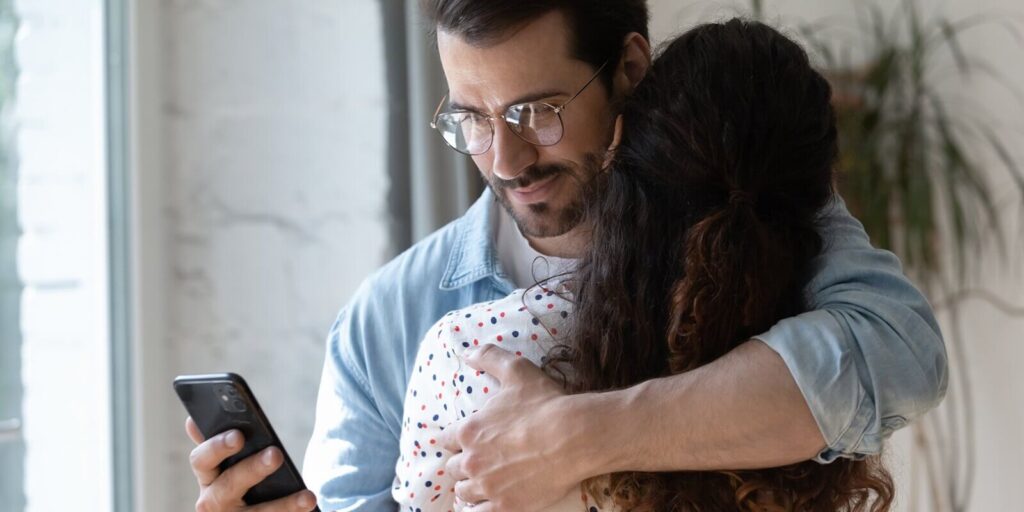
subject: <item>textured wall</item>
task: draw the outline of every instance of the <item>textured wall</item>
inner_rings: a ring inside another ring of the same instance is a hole
[[[363,277],[384,262],[390,252],[386,222],[385,95],[379,4],[370,0],[303,0],[284,3],[273,0],[179,0],[162,3],[163,142],[162,148],[166,195],[161,206],[166,216],[168,269],[166,335],[173,373],[236,371],[247,377],[296,463],[300,465],[311,428],[325,336],[337,312]],[[188,442],[178,427],[167,451],[170,490],[165,501],[146,510],[187,510],[195,500],[195,485],[187,466]],[[167,407],[185,417],[167,385]]]

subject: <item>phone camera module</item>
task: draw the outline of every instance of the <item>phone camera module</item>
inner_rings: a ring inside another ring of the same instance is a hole
[[[233,386],[229,384],[215,387],[214,391],[223,410],[230,413],[241,413],[247,411],[247,405],[241,397],[239,391]]]

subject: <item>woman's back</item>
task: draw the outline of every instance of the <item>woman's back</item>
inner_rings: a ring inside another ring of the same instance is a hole
[[[799,294],[810,260],[821,250],[817,216],[832,198],[833,165],[839,152],[829,83],[810,66],[806,53],[795,43],[767,25],[734,19],[725,23],[698,26],[667,44],[623,108],[623,135],[610,170],[598,178],[596,200],[588,206],[586,220],[593,226],[593,242],[579,268],[578,306],[571,333],[574,351],[552,359],[571,363],[577,375],[575,392],[594,391],[629,386],[652,378],[689,371],[712,362],[781,319],[807,309]],[[775,507],[784,510],[886,509],[891,500],[892,482],[876,458],[862,461],[841,460],[826,466],[812,462],[758,471],[651,473],[621,473],[611,478],[616,503],[635,510],[750,510]]]

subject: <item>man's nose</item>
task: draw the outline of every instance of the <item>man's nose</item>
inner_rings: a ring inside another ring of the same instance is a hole
[[[536,162],[537,156],[536,147],[523,140],[513,132],[506,124],[499,121],[496,125],[491,150],[493,152],[492,173],[497,177],[504,180],[510,180],[515,178]]]

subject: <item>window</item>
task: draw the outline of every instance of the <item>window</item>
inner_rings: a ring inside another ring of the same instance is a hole
[[[105,6],[102,0],[0,0],[4,19],[17,20],[12,44],[0,49],[12,55],[17,73],[16,87],[4,97],[12,122],[6,124],[10,142],[3,147],[3,181],[16,184],[12,208],[0,208],[2,231],[0,277],[5,295],[0,350],[4,368],[0,421],[8,433],[0,436],[0,456],[3,460],[1,510],[49,511],[66,508],[69,496],[74,496],[75,507],[87,510],[112,510],[113,494],[110,292],[107,180],[107,135]],[[4,68],[5,78],[14,70]],[[15,266],[6,264],[13,255]]]

